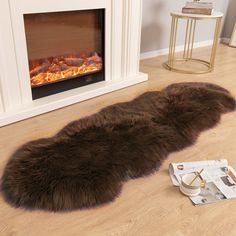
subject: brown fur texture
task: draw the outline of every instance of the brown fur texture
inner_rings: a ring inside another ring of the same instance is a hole
[[[23,207],[29,209],[42,209],[52,211],[65,211],[93,207],[113,201],[120,193],[124,182],[131,178],[139,178],[150,174],[157,170],[170,153],[180,150],[193,144],[201,132],[216,125],[219,121],[221,114],[235,110],[235,100],[228,91],[216,85],[203,83],[182,83],[172,85],[159,92],[147,92],[130,102],[117,104],[106,108],[96,114],[71,123],[53,137],[29,142],[15,152],[6,166],[2,179],[2,193],[7,202],[16,207]]]

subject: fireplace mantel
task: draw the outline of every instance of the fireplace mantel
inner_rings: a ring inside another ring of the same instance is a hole
[[[16,0],[2,0],[0,12],[0,105],[0,126],[2,126],[38,115],[101,95],[146,81],[148,77],[147,75],[139,72],[140,38],[141,32],[142,0],[61,0],[59,5],[57,0],[46,1]],[[28,60],[23,14],[84,10],[90,9],[105,9],[105,68],[106,80],[101,82],[70,90],[60,93],[35,100],[32,99],[32,94],[29,75]]]

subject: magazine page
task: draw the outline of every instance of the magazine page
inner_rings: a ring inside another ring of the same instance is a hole
[[[223,200],[236,198],[236,183],[234,179],[230,176],[227,170],[223,171],[223,169],[218,169],[218,171],[216,170],[212,171],[204,171],[201,175],[201,176],[205,181],[206,179],[206,187],[201,189],[201,193],[198,196],[194,197],[190,197],[190,198],[195,205],[202,205],[212,203]]]
[[[222,168],[227,168],[228,166],[228,161],[226,160],[208,160],[206,161],[187,162],[179,163],[171,163],[169,167],[170,176],[173,184],[175,186],[179,186],[179,184],[181,181],[181,176],[185,174],[192,173],[198,171],[199,171],[204,168],[205,169],[214,169],[218,170]]]
[[[236,173],[233,168],[228,166],[228,160],[214,160],[210,161],[189,162],[183,163],[174,163],[170,164],[169,169],[171,179],[174,186],[180,186],[182,176],[191,173],[201,172],[199,170],[203,170],[199,176],[206,184],[204,188],[201,188],[201,192],[198,196],[190,197],[191,201],[196,205],[202,205],[212,203],[223,200],[228,199],[236,198]]]

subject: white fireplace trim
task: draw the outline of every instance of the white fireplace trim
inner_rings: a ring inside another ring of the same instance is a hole
[[[146,74],[140,73],[138,77],[130,78],[127,80],[114,83],[115,82],[109,82],[105,81],[82,87],[78,88],[79,89],[70,90],[70,96],[68,96],[64,93],[59,93],[53,96],[53,98],[46,97],[35,101],[30,105],[26,105],[22,107],[11,112],[6,113],[5,116],[0,119],[0,126],[2,126],[35,116],[54,110],[86,100],[108,93],[134,85],[138,83],[144,82],[146,79]]]
[[[139,72],[140,39],[141,29],[142,0],[62,0],[59,5],[57,0],[46,1],[18,0],[3,0],[2,6],[0,10],[0,33],[2,37],[0,39],[0,98],[0,126],[6,125],[21,120],[66,106],[132,85],[142,82],[147,80],[147,75]],[[94,9],[105,8],[106,20],[105,26],[106,56],[106,60],[105,71],[106,81],[71,90],[32,101],[25,35],[23,18],[23,14],[49,12]]]
[[[105,16],[106,20],[105,25],[105,33],[106,51],[105,56],[106,60],[105,71],[105,76],[107,80],[111,79],[110,71],[111,67],[108,63],[110,63],[111,59],[111,7],[111,0],[95,0],[91,1],[83,0],[62,0],[59,5],[57,0],[51,0],[46,2],[44,1],[35,1],[32,5],[32,0],[10,0],[10,4],[13,26],[13,31],[15,42],[16,58],[17,58],[19,81],[21,89],[22,97],[22,104],[32,103],[32,95],[30,81],[29,76],[29,72],[27,50],[23,14],[42,13],[54,12],[67,11],[84,10],[91,9],[98,9],[105,8]]]

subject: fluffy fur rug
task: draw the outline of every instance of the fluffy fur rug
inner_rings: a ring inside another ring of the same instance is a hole
[[[117,104],[106,108],[96,114],[71,123],[53,137],[29,142],[15,152],[7,164],[3,175],[1,188],[4,198],[12,205],[29,209],[41,209],[53,211],[63,211],[94,207],[114,200],[120,193],[124,182],[131,178],[136,178],[148,175],[156,171],[171,152],[178,151],[193,144],[201,132],[216,125],[222,113],[233,111],[236,106],[235,99],[224,89],[216,85],[203,83],[184,83],[172,85],[160,92],[147,92],[130,102]]]

